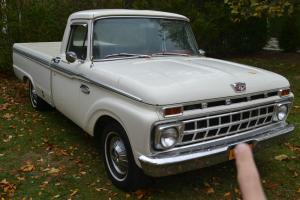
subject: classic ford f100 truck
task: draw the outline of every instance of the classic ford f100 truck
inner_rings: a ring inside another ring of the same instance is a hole
[[[134,190],[149,176],[156,177],[171,175],[212,165],[232,159],[231,149],[238,143],[249,143],[256,148],[270,139],[288,135],[294,130],[294,126],[285,122],[293,100],[288,80],[277,74],[261,69],[222,60],[205,57],[198,47],[189,23],[189,19],[181,15],[163,12],[140,10],[90,10],[73,13],[68,20],[62,42],[28,43],[18,43],[13,45],[13,65],[16,76],[29,83],[29,94],[32,106],[40,111],[50,106],[54,107],[78,125],[85,131],[99,140],[107,174],[115,185],[125,190]]]

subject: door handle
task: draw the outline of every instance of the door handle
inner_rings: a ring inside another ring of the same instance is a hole
[[[86,94],[90,94],[90,90],[89,87],[83,84],[81,84],[80,88],[83,93]]]

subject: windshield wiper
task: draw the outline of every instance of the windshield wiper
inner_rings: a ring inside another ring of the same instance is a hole
[[[181,53],[171,52],[161,52],[157,53],[154,53],[150,56],[158,56],[169,55],[184,56],[190,56],[190,54]]]
[[[138,54],[122,53],[118,53],[116,54],[110,54],[105,56],[104,59],[111,58],[124,57],[128,57],[143,58],[148,58],[152,57],[150,55]]]

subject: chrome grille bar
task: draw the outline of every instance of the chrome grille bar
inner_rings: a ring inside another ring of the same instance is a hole
[[[275,111],[275,104],[268,104],[270,105],[265,105],[247,109],[226,113],[216,115],[206,116],[199,118],[191,119],[183,121],[184,125],[184,131],[180,138],[177,146],[214,139],[214,138],[223,137],[227,135],[237,134],[241,132],[245,131],[259,127],[272,123],[272,119]]]

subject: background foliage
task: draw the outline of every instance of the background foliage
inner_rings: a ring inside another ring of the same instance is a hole
[[[193,29],[200,48],[205,50],[209,56],[221,56],[235,54],[259,52],[268,40],[270,35],[278,37],[280,41],[280,46],[287,51],[294,51],[300,47],[300,8],[299,1],[295,0],[215,0],[208,1],[200,0],[89,0],[82,1],[78,0],[0,0],[1,5],[0,10],[0,70],[6,70],[11,68],[11,48],[14,42],[20,42],[58,41],[61,40],[67,19],[70,14],[78,10],[108,8],[119,8],[152,9],[173,12],[185,15],[190,18]]]

